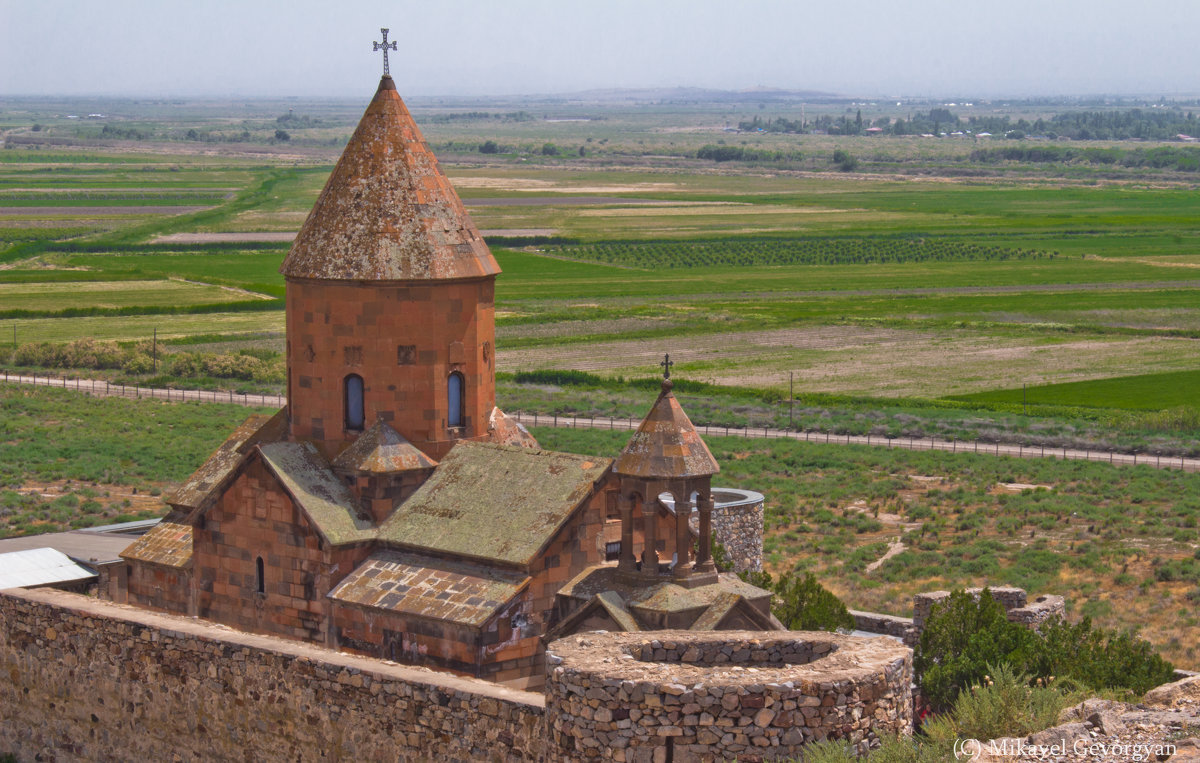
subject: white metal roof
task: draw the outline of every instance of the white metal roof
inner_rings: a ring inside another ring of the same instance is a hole
[[[37,548],[0,554],[0,590],[21,587],[41,586],[53,583],[80,580],[95,577],[95,574],[76,563],[68,556],[52,548]]]

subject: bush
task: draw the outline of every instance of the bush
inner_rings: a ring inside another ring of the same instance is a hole
[[[1025,673],[1034,649],[1035,634],[1025,628],[1009,622],[1004,609],[986,590],[977,599],[961,590],[954,591],[947,600],[935,606],[928,619],[914,655],[914,672],[925,697],[935,709],[942,710],[949,708],[962,690],[969,686],[981,684],[992,668],[988,666],[1007,665]]]
[[[1028,677],[1015,672],[1011,666],[1001,664],[989,667],[983,682],[959,693],[954,703],[951,715],[958,734],[961,738],[987,740],[1005,736],[1022,736],[1055,725],[1059,714],[1068,704],[1061,692],[1048,686],[1031,686]]]
[[[850,172],[856,169],[858,165],[858,160],[845,150],[839,149],[835,149],[833,156],[833,162],[841,172]]]
[[[1126,689],[1139,696],[1154,687],[1173,680],[1174,666],[1155,653],[1151,644],[1130,634],[1093,628],[1090,618],[1085,618],[1075,626],[1057,619],[1042,626],[1040,648],[1033,665],[1034,675],[1068,677],[1092,689]]]
[[[774,582],[770,574],[763,572],[747,571],[739,574],[741,578],[749,583],[773,592],[772,613],[788,630],[817,630],[834,631],[840,629],[853,629],[855,623],[844,603],[835,595],[823,587],[812,573],[806,573],[802,577],[795,573],[787,573]]]
[[[1175,667],[1155,653],[1151,644],[1130,634],[1094,628],[1087,617],[1075,626],[1060,620],[1048,621],[1036,632],[1008,621],[1002,606],[986,591],[976,600],[961,590],[953,592],[948,600],[934,607],[914,655],[914,670],[925,697],[936,710],[951,707],[966,688],[979,685],[1002,667],[1016,674],[1027,674],[1035,680],[1069,679],[1091,690],[1122,689],[1138,694],[1171,680]]]
[[[488,140],[479,145],[478,152],[484,154],[496,154],[500,152],[500,146],[493,140]]]

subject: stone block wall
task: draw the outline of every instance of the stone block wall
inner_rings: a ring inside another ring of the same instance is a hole
[[[367,659],[274,637],[248,634],[174,615],[156,613],[53,590],[15,590],[0,593],[0,754],[12,753],[20,760],[103,760],[410,761],[434,759],[456,761],[518,761],[543,759],[543,695],[510,690],[488,682]]]
[[[551,643],[547,655],[546,718],[551,758],[592,760],[643,761],[734,759],[745,761],[799,757],[805,744],[830,738],[846,740],[862,753],[877,743],[879,733],[912,733],[912,651],[892,640],[817,633],[663,631],[651,633],[580,634]]]
[[[1055,595],[1041,595],[1031,604],[1027,604],[1027,593],[1023,589],[1006,586],[988,588],[993,598],[1005,609],[1009,621],[1035,628],[1047,619],[1065,616],[1065,598]],[[910,643],[915,644],[924,628],[932,607],[950,597],[949,591],[934,591],[915,595],[913,602],[913,622],[914,630]],[[971,588],[964,591],[977,599],[984,589],[980,588]]]

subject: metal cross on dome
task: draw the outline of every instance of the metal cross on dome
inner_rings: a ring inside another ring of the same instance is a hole
[[[381,28],[383,42],[373,42],[373,51],[383,50],[383,72],[384,76],[390,76],[388,57],[388,49],[397,50],[397,42],[393,40],[390,44],[387,39],[389,30],[388,28]]]
[[[674,362],[670,360],[669,354],[665,354],[664,359],[659,365],[664,369],[664,379],[670,379],[670,370],[674,363]]]

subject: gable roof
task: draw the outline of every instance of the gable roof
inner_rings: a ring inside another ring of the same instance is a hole
[[[707,610],[690,626],[690,630],[717,630],[728,629],[721,626],[735,613],[752,623],[754,627],[763,630],[776,630],[770,618],[764,615],[752,606],[742,595],[727,591],[717,595]]]
[[[549,542],[574,511],[590,495],[611,464],[610,459],[466,441],[458,443],[441,462],[430,478],[381,525],[379,539],[391,545],[518,565],[528,565],[545,544]]]
[[[156,525],[141,536],[120,553],[121,558],[179,568],[189,567],[193,552],[193,527],[186,522],[187,513],[179,510],[173,510]]]
[[[389,76],[385,76],[279,270],[285,277],[338,280],[441,280],[494,276],[500,269],[416,125]]]
[[[436,467],[437,462],[425,455],[394,429],[380,418],[336,458],[332,465],[335,470],[380,474],[392,473]]]
[[[279,442],[259,445],[258,450],[265,464],[326,541],[335,546],[372,540],[376,532],[370,520],[363,515],[351,491],[332,471],[329,465],[311,443]]]
[[[649,412],[614,463],[614,473],[625,476],[654,479],[707,476],[719,472],[719,466],[671,391],[671,380],[664,380],[660,394]]]
[[[245,457],[257,443],[274,441],[282,438],[287,424],[286,412],[282,409],[273,415],[256,414],[246,419],[209,457],[190,477],[164,500],[174,508],[193,513],[218,494],[234,473]]]
[[[478,628],[522,591],[531,579],[528,575],[458,562],[383,549],[372,554],[330,592],[329,597],[339,602],[431,619],[452,622]]]
[[[636,632],[642,630],[638,622],[629,611],[619,593],[608,589],[593,596],[588,602],[571,613],[552,628],[546,635],[547,641],[578,632],[578,627],[593,615],[602,612],[614,624],[614,629],[626,632]]]

